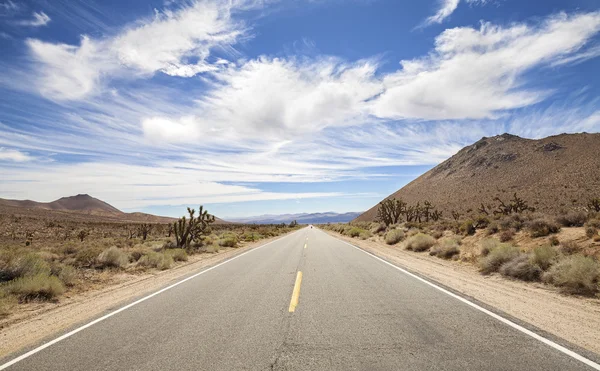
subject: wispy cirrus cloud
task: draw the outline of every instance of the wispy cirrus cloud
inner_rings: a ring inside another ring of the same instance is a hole
[[[444,22],[458,7],[461,0],[439,0],[439,7],[435,14],[425,19],[421,26],[422,27],[428,26],[434,24],[440,24]],[[484,5],[491,0],[466,0],[466,3],[473,5]]]
[[[34,17],[30,20],[26,20],[20,21],[17,23],[22,26],[34,27],[38,27],[45,26],[51,21],[51,19],[46,13],[42,12],[34,12],[32,16]]]
[[[0,161],[23,162],[25,162],[33,160],[33,157],[29,156],[27,153],[17,150],[0,147]]]

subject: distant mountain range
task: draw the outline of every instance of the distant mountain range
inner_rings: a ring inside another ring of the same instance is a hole
[[[230,218],[229,221],[233,222],[249,224],[272,224],[289,223],[295,220],[300,224],[314,224],[337,223],[344,223],[352,220],[361,215],[361,212],[352,212],[344,213],[327,212],[323,213],[305,213],[293,214],[271,215],[265,215],[242,218]]]
[[[74,213],[80,215],[86,215],[90,217],[99,217],[122,221],[152,223],[170,223],[176,220],[175,218],[166,217],[137,212],[129,213],[125,213],[105,202],[86,194],[80,194],[75,196],[65,197],[59,199],[51,202],[39,202],[28,200],[12,200],[0,198],[0,206],[5,206],[14,208],[39,209],[49,212],[55,211],[60,212]],[[216,223],[227,223],[222,220],[216,217]]]

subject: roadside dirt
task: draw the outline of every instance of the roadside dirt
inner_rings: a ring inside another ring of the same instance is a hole
[[[114,277],[115,284],[101,289],[89,291],[62,298],[57,303],[40,303],[29,307],[11,318],[10,322],[4,323],[0,331],[0,360],[8,355],[35,344],[75,325],[86,321],[116,309],[134,298],[149,294],[205,267],[213,265],[284,236],[283,235],[262,240],[237,248],[228,248],[214,254],[191,255],[189,261],[169,270],[146,273],[142,275],[124,274]]]
[[[391,247],[379,241],[367,240],[358,240],[329,231],[324,231],[335,237],[341,239],[416,273],[429,278],[535,326],[540,329],[600,355],[600,300],[596,299],[567,296],[559,293],[553,287],[542,284],[508,280],[495,275],[489,276],[482,276],[473,265],[457,261],[446,261],[426,254],[406,251],[397,246]]]

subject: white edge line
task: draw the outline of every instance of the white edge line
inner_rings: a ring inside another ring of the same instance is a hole
[[[511,327],[569,356],[587,365],[596,370],[600,370],[600,364],[599,364],[572,351],[548,339],[541,336],[534,332],[523,327],[499,315],[476,304],[435,284],[381,258],[352,244],[332,236],[334,238],[370,256],[428,285],[464,303],[486,314]]]
[[[179,285],[190,280],[243,256],[273,243],[281,240],[303,230],[304,228],[290,234],[283,236],[277,239],[264,244],[245,252],[228,259],[220,263],[184,279],[129,304],[88,323],[42,345],[16,358],[1,365],[0,370],[3,370],[39,352],[57,343],[70,337],[83,330],[88,328],[113,316],[147,300]]]

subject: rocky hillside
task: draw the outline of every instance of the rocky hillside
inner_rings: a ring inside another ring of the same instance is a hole
[[[563,134],[538,140],[531,140],[508,134],[482,139],[472,145],[462,149],[458,153],[397,191],[387,198],[401,198],[411,204],[428,200],[444,212],[444,216],[448,217],[453,210],[463,213],[479,208],[482,202],[489,206],[496,204],[492,201],[496,196],[507,201],[515,192],[539,211],[556,214],[564,210],[583,208],[591,197],[600,197],[600,134],[581,134]],[[376,217],[378,204],[357,218],[356,221],[373,221]]]

